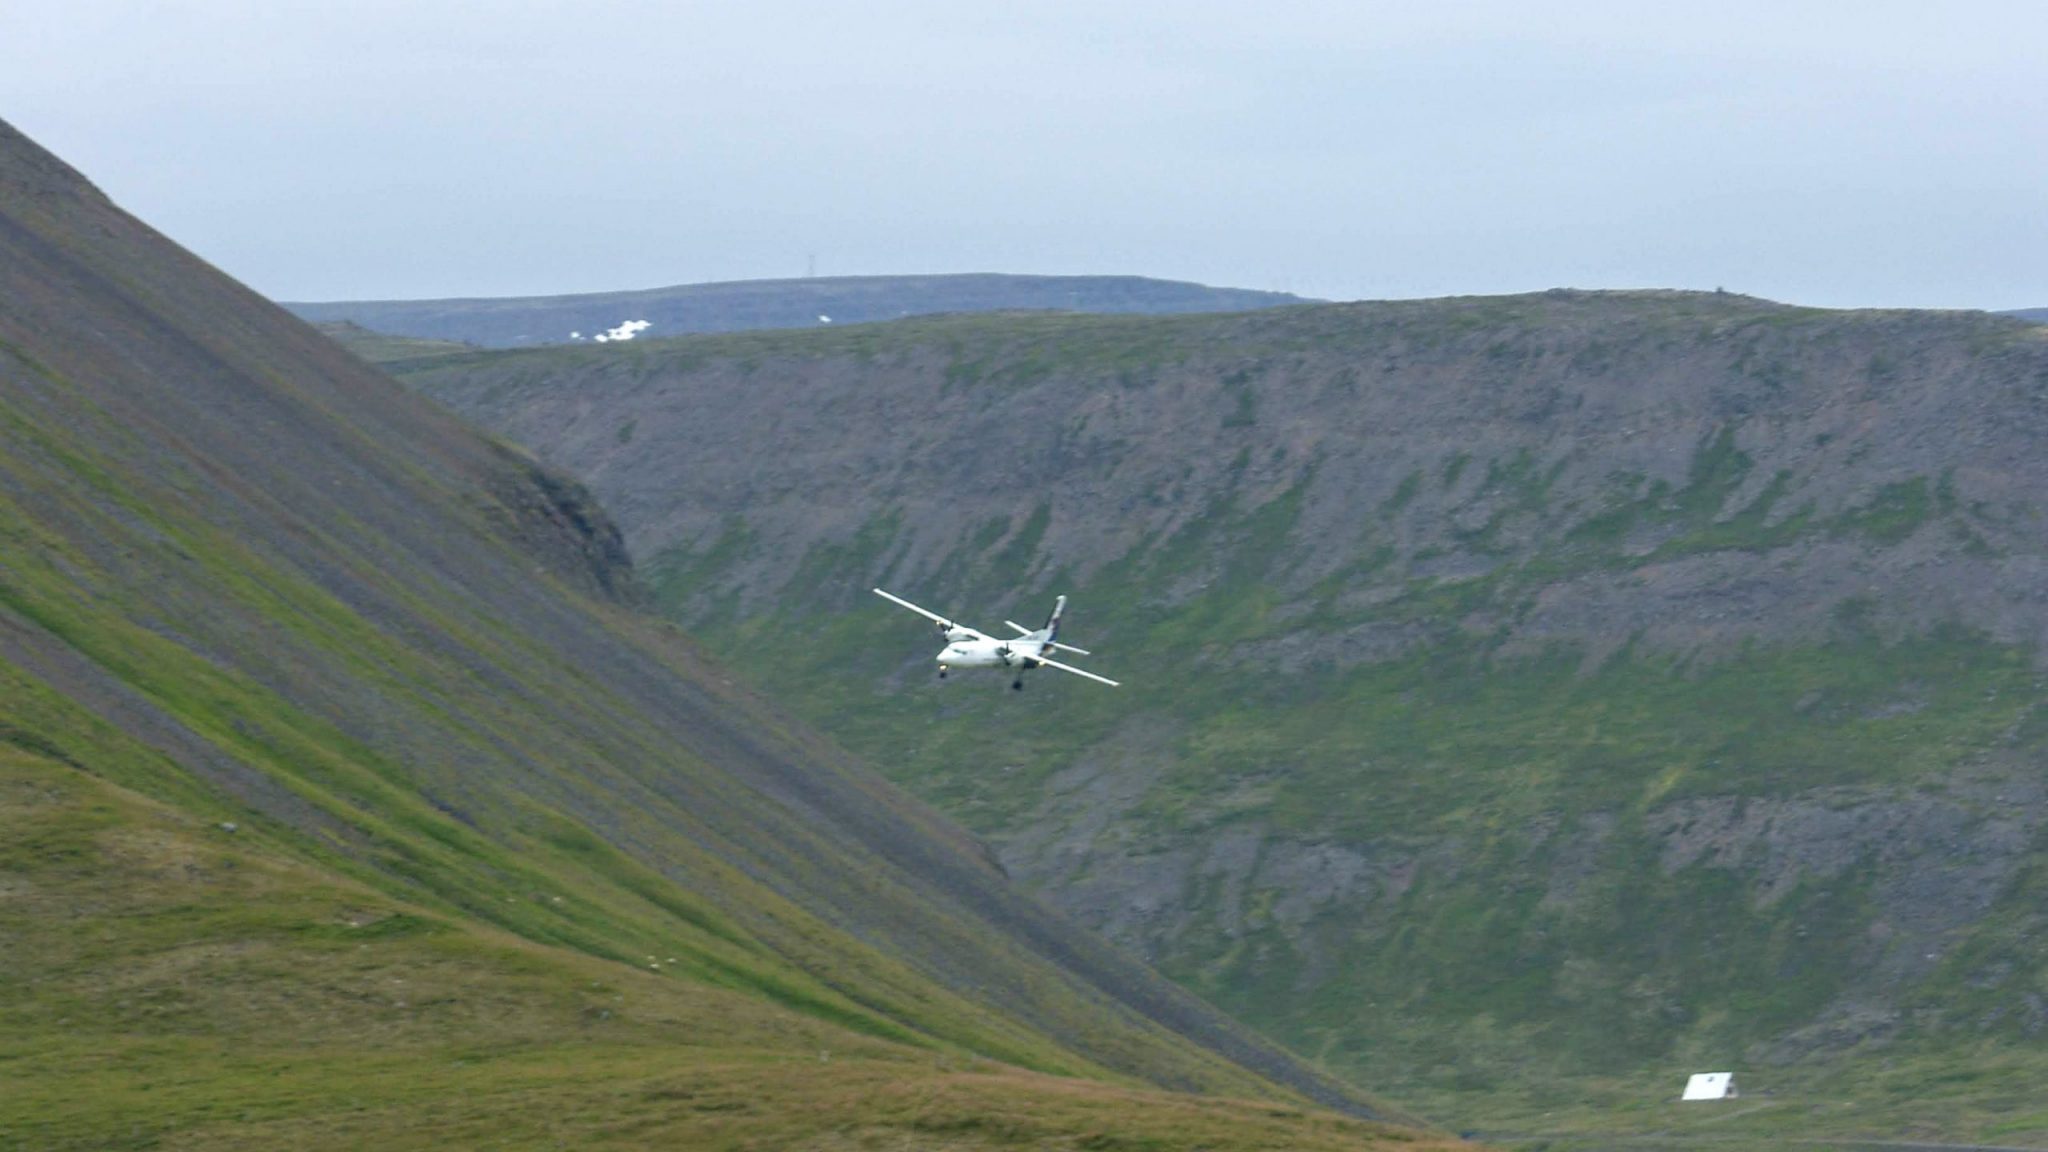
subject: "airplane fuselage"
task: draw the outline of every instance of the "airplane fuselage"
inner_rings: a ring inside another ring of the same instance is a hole
[[[935,657],[941,668],[1030,667],[1035,665],[1033,657],[1042,654],[1042,641],[1026,637],[1013,641],[981,640],[964,640],[951,643]]]

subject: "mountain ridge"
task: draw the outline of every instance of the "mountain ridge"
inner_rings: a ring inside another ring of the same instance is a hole
[[[592,341],[626,322],[646,322],[645,336],[864,323],[932,313],[1043,310],[1095,313],[1197,313],[1287,306],[1307,302],[1289,293],[1224,288],[1134,276],[1070,276],[975,273],[969,274],[885,275],[717,282],[615,292],[557,296],[286,303],[282,306],[312,323],[354,323],[384,335],[458,341],[486,347],[511,347]]]
[[[2039,789],[2043,540],[2048,339],[2019,319],[1971,312],[1826,311],[1716,293],[1556,291],[1518,296],[1313,306],[1229,316],[919,318],[846,330],[688,337],[613,348],[472,354],[393,365],[409,383],[583,477],[619,520],[664,609],[855,749],[895,751],[891,775],[994,841],[1010,871],[1208,998],[1338,1069],[1509,1131],[1555,1112],[1591,1132],[1674,1123],[1645,1103],[1686,1066],[1733,1066],[1801,1103],[1756,1120],[1752,1136],[2048,1130],[2029,1093],[2028,1039],[2048,1024],[2037,932],[2048,797]],[[1069,629],[1126,687],[1033,683],[1063,719],[987,764],[963,733],[1007,723],[1025,705],[960,678],[938,687],[913,623],[867,600],[875,583],[982,626],[1059,591],[1074,596]],[[1859,1119],[1829,1121],[1826,1100],[1855,1101]]]

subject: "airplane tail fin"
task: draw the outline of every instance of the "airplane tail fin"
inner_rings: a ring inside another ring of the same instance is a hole
[[[1057,597],[1055,605],[1044,627],[1045,641],[1050,642],[1056,639],[1061,618],[1067,603],[1067,598],[1064,594]]]

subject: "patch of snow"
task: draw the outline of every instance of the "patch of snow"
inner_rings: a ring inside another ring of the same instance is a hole
[[[630,341],[643,331],[651,327],[651,322],[643,320],[628,320],[593,337],[596,342]]]

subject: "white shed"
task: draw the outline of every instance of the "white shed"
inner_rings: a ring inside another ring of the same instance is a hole
[[[1738,1098],[1739,1094],[1731,1072],[1694,1073],[1689,1079],[1681,1099],[1685,1101],[1700,1101]]]

